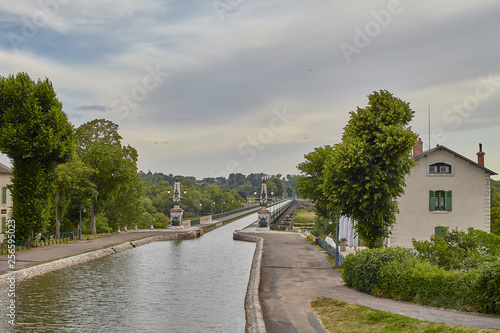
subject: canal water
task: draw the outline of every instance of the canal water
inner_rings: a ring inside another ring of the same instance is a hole
[[[156,242],[92,261],[58,270],[38,277],[26,280],[18,284],[15,297],[16,303],[16,323],[15,328],[7,322],[8,294],[4,287],[0,292],[0,314],[0,332],[13,332],[244,332],[245,324],[244,301],[255,245],[251,243],[232,240],[233,231],[244,227],[257,220],[257,214],[253,214],[192,240]]]

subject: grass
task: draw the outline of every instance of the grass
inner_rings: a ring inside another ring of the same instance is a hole
[[[314,218],[316,215],[314,211],[314,210],[309,209],[301,208],[296,210],[296,214],[294,218],[294,226],[297,227],[310,227],[310,228],[314,227]]]
[[[498,332],[497,330],[489,329],[481,329],[450,325],[415,319],[408,317],[378,310],[348,302],[322,297],[314,300],[311,304],[323,326],[329,332],[345,332],[374,333],[379,332],[383,333],[398,332]]]

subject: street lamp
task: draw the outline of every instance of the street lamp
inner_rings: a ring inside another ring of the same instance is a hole
[[[224,213],[224,207],[225,201],[223,201],[222,204],[222,213]]]
[[[86,207],[83,203],[81,206],[80,204],[80,210],[79,208],[80,214],[79,218],[78,235],[78,239],[81,240],[82,238],[82,225],[81,221],[82,217],[82,208],[84,213],[86,212]]]
[[[200,202],[199,206],[198,215],[198,220],[199,218],[200,212],[202,208],[202,204]]]

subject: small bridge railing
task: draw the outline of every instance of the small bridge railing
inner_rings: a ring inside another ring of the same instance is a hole
[[[319,245],[334,259],[335,259],[335,255],[336,249],[324,240],[322,237],[318,236],[319,241]],[[339,266],[342,265],[345,258],[345,257],[339,250]]]
[[[50,245],[54,244],[67,243],[75,237],[76,232],[65,232],[60,234],[58,238],[52,235],[41,236],[36,238],[21,239],[15,241],[15,246],[16,252],[24,250],[31,248],[42,247],[40,246]],[[4,243],[0,244],[0,255],[8,254],[8,244],[5,238]]]
[[[295,199],[285,199],[283,200],[273,204],[269,207],[273,207],[275,208],[271,211],[269,226],[270,224],[271,229],[273,229],[286,214],[289,208],[295,203]]]

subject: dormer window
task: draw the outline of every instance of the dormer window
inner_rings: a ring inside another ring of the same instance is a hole
[[[432,175],[435,174],[452,174],[452,166],[448,164],[440,162],[439,163],[435,163],[428,166],[428,174]]]

